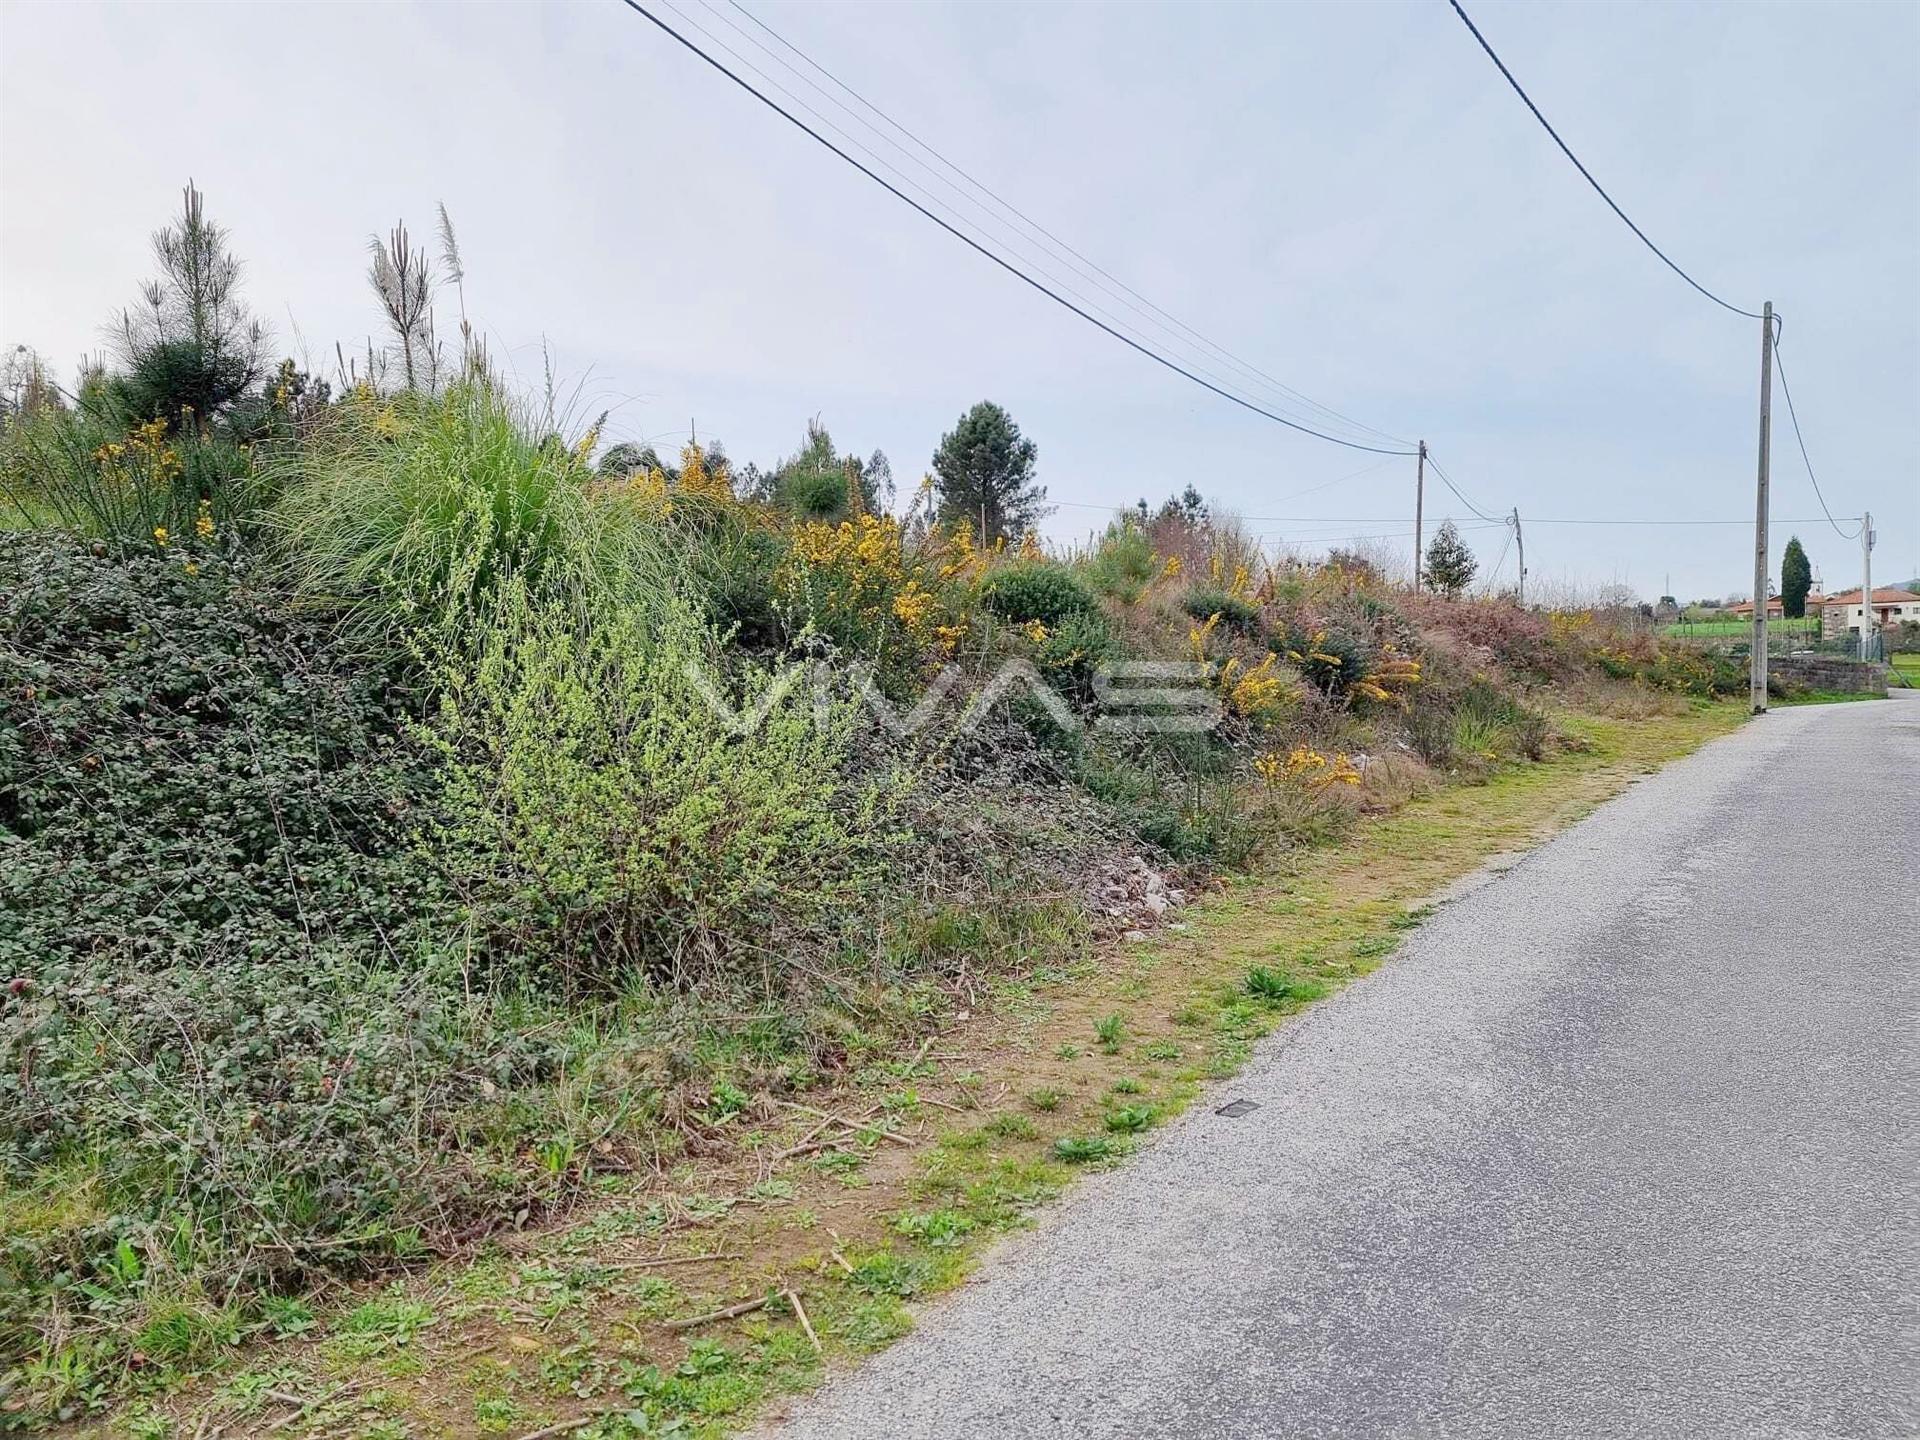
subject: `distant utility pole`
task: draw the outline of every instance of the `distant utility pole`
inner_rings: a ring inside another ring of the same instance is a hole
[[[1753,620],[1750,665],[1750,699],[1752,714],[1759,715],[1767,710],[1767,592],[1771,386],[1772,379],[1773,311],[1770,299],[1763,307],[1762,357],[1754,561]]]
[[[1862,614],[1859,657],[1863,662],[1873,657],[1868,643],[1875,624],[1872,595],[1871,551],[1874,539],[1870,512],[1863,516],[1861,535],[1862,541]]]
[[[1519,513],[1516,506],[1512,513],[1514,536],[1518,552],[1518,582],[1517,603],[1521,608],[1525,608],[1525,590],[1526,570],[1524,552],[1524,541]]]
[[[1418,443],[1416,477],[1416,508],[1413,559],[1413,586],[1416,592],[1421,588],[1422,572],[1422,536],[1424,480],[1424,464],[1427,453],[1426,443],[1422,440]]]

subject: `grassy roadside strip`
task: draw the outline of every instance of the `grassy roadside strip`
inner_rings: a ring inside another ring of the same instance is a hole
[[[1000,984],[915,1051],[863,1069],[838,1088],[742,1111],[736,1145],[627,1182],[563,1227],[526,1231],[381,1290],[338,1295],[316,1315],[291,1301],[284,1322],[230,1359],[132,1405],[91,1433],[205,1440],[246,1435],[401,1437],[725,1435],[912,1328],[908,1303],[959,1283],[988,1244],[1058,1193],[1080,1169],[1117,1162],[1214,1080],[1236,1072],[1258,1040],[1293,1013],[1381,964],[1425,912],[1422,901],[1494,856],[1538,844],[1644,774],[1739,725],[1742,705],[1720,704],[1637,720],[1557,716],[1587,748],[1422,796],[1327,847],[1297,855],[1287,872],[1244,880],[1190,907],[1173,926],[1071,966]]]

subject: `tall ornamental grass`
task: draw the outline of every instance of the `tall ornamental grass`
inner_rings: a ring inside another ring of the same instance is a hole
[[[273,460],[273,478],[285,490],[276,513],[296,587],[306,598],[344,604],[356,619],[401,632],[436,631],[436,639],[478,644],[472,623],[494,613],[491,598],[509,578],[534,597],[565,602],[586,613],[615,603],[658,615],[659,604],[676,582],[675,568],[643,509],[596,495],[586,457],[592,445],[544,433],[527,412],[490,381],[475,377],[433,394],[410,392],[385,397],[365,386],[349,394],[308,443]]]

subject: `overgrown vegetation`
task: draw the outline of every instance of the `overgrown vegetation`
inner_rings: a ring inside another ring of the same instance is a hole
[[[1402,591],[1353,557],[1316,563],[1267,554],[1192,493],[1117,520],[1087,553],[1050,554],[1031,531],[1043,504],[1033,445],[999,406],[977,405],[939,445],[931,478],[894,514],[886,458],[845,456],[816,422],[799,454],[736,475],[718,444],[687,444],[673,461],[510,393],[472,338],[457,247],[443,217],[440,276],[462,287],[458,355],[434,338],[434,270],[396,229],[369,276],[394,342],[322,380],[271,353],[239,302],[237,266],[195,192],[155,242],[166,278],[128,318],[119,365],[63,390],[39,369],[8,391],[0,463],[0,721],[0,1424],[81,1416],[143,1376],[300,1323],[312,1284],[389,1270],[554,1210],[631,1169],[726,1148],[757,1109],[887,1057],[993,978],[1036,972],[1108,933],[1153,923],[1192,877],[1338,837],[1362,814],[1581,742],[1548,718],[1547,696],[1597,687],[1650,704],[1745,690],[1741,666],[1595,617]],[[1159,1113],[1141,1102],[1110,1107],[1091,1134],[1056,1136],[1052,1159],[1087,1164],[1121,1152]],[[1249,969],[1237,1006],[1297,1003],[1317,980],[1270,964]],[[944,1205],[904,1221],[900,1234],[934,1251],[958,1244],[964,1212]],[[1130,695],[1120,664],[1183,666],[1164,694]],[[708,1373],[623,1379],[641,1411]],[[1112,1013],[1076,1042],[1120,1054],[1128,1022]],[[874,1302],[907,1283],[875,1261]],[[393,1339],[378,1315],[352,1333]]]

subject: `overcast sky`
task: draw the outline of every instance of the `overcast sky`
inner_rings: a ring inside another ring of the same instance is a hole
[[[192,176],[247,263],[247,294],[283,349],[330,362],[335,340],[362,347],[376,317],[364,276],[366,238],[402,217],[424,238],[444,200],[467,256],[467,302],[502,358],[537,385],[543,340],[586,415],[611,406],[619,435],[721,437],[736,461],[778,459],[817,413],[845,449],[885,449],[904,485],[918,479],[941,433],[976,399],[1001,401],[1036,441],[1056,539],[1086,534],[1110,507],[1193,485],[1258,531],[1317,549],[1331,536],[1409,533],[1413,464],[1322,444],[1240,410],[1142,358],[1049,302],[900,204],[614,0],[543,4],[101,5],[6,2],[0,10],[0,342],[34,344],[68,369],[151,270],[146,241]],[[1752,521],[1760,328],[1703,300],[1638,244],[1556,151],[1442,0],[1317,6],[744,4],[793,44],[1085,256],[1208,338],[1315,401],[1399,437],[1423,438],[1464,493],[1489,514],[1520,507],[1534,580],[1703,595],[1750,590],[1752,537],[1741,525],[1562,525],[1571,519]],[[1909,4],[1518,5],[1479,0],[1468,9],[1578,154],[1670,256],[1744,309],[1770,297],[1786,317],[1782,350],[1812,456],[1836,516],[1876,512],[1878,581],[1920,573],[1920,6]],[[696,23],[902,168],[944,205],[958,200],[747,39],[778,46],[725,0],[663,0],[658,13],[704,45]],[[1776,399],[1773,573],[1788,533],[1801,535],[1825,584],[1858,583],[1859,547],[1827,528]],[[1022,247],[1157,344],[1170,340],[1027,242]],[[1467,532],[1486,564],[1515,565],[1492,528]],[[1427,524],[1467,509],[1430,483]]]

